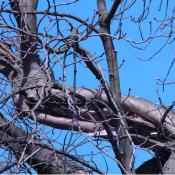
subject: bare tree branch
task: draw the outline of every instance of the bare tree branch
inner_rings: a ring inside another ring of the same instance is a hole
[[[30,164],[38,173],[53,173],[51,174],[60,173],[86,173],[86,170],[78,165],[78,164],[74,163],[74,161],[78,162],[99,173],[103,173],[101,171],[91,165],[80,159],[78,159],[74,156],[69,154],[66,154],[58,150],[55,152],[54,148],[48,147],[47,145],[40,143],[40,141],[36,139],[35,139],[32,144],[27,145],[27,149],[25,153],[25,159],[34,152],[39,149],[35,154],[29,158],[28,158],[26,162]],[[1,135],[2,135],[0,143],[1,145],[6,144],[10,145],[9,146],[9,150],[11,146],[12,147],[14,151],[16,158],[20,157],[21,152],[22,153],[25,146],[30,140],[32,136],[32,135],[23,131],[23,130],[16,126],[10,123],[8,124],[1,116],[0,120],[1,130]],[[73,159],[65,162],[67,162],[67,169],[64,169],[64,156],[69,157],[69,159]],[[54,157],[57,156],[59,157]]]
[[[9,152],[9,159],[2,155],[6,161],[1,168],[1,172],[12,172],[19,173],[23,171],[31,173],[30,168],[40,173],[89,173],[88,169],[98,173],[104,173],[99,168],[95,157],[101,155],[105,163],[107,172],[110,165],[109,158],[118,165],[123,173],[134,173],[133,164],[134,148],[141,148],[155,152],[155,157],[136,170],[137,173],[156,172],[156,173],[169,172],[173,173],[175,119],[174,102],[170,102],[170,106],[164,106],[160,97],[160,106],[144,99],[130,96],[122,96],[120,87],[119,70],[123,65],[119,66],[117,51],[114,44],[115,39],[128,42],[132,47],[144,51],[154,39],[166,39],[166,43],[173,43],[175,34],[173,26],[174,14],[167,13],[170,8],[168,1],[164,6],[161,0],[158,12],[164,8],[166,17],[149,21],[153,1],[143,1],[142,6],[136,1],[128,1],[114,0],[108,12],[105,0],[98,0],[93,13],[86,19],[75,14],[61,13],[62,8],[81,4],[79,0],[62,2],[46,0],[42,10],[37,10],[38,0],[3,0],[0,4],[0,74],[0,108],[7,121],[0,116],[0,131],[1,135],[0,144],[1,148]],[[85,79],[82,74],[77,72],[81,68],[90,71],[97,80],[98,88],[78,88],[77,78]],[[128,21],[138,26],[138,33],[142,39],[138,41],[128,38],[128,34],[123,27],[129,25]],[[86,150],[88,153],[81,154],[78,149],[89,144],[95,147],[98,151]],[[91,39],[99,38],[101,42],[93,45],[97,47],[94,52],[91,45],[87,51],[86,46]],[[130,15],[130,10],[139,4],[142,10],[140,16]],[[109,79],[105,80],[105,68],[100,66],[103,61],[107,62]],[[148,34],[142,30],[142,21],[144,26],[149,23]],[[174,65],[172,63],[167,74],[169,78]],[[64,137],[58,135],[58,129],[64,130]],[[165,47],[161,47],[153,56],[157,55]],[[56,149],[55,145],[62,146],[63,151]],[[115,15],[120,5],[120,13]],[[107,152],[109,146],[111,155]],[[108,145],[105,141],[112,143]],[[157,24],[157,29],[153,30]],[[85,161],[86,157],[89,161]]]
[[[108,14],[105,20],[104,20],[106,24],[110,24],[111,21],[115,14],[116,10],[117,10],[119,5],[120,5],[121,1],[122,0],[114,0],[114,1],[109,12],[108,13]]]

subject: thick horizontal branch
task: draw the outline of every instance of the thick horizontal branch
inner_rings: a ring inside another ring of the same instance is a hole
[[[55,128],[63,129],[66,130],[73,129],[77,131],[90,132],[94,132],[95,130],[97,131],[102,129],[103,128],[101,123],[99,122],[94,123],[96,122],[80,121],[75,119],[68,119],[64,117],[59,117],[61,116],[56,117],[51,115],[48,115],[40,113],[41,114],[36,114],[37,118],[37,121],[44,124],[51,126]]]
[[[163,127],[170,135],[175,136],[175,111],[171,110],[167,115],[163,123],[162,122],[163,117],[167,110],[167,108],[156,105],[151,102],[144,99],[133,97],[129,97],[124,101],[124,105],[126,109],[133,112],[138,114],[146,120],[152,123],[156,126],[159,127]]]
[[[174,135],[175,129],[174,125],[175,121],[175,113],[173,110],[169,111],[169,112],[165,118],[165,121],[162,123],[162,119],[167,109],[144,99],[139,98],[130,96],[131,97],[122,96],[122,99],[125,111],[127,112],[127,111],[137,115],[137,118],[132,117],[128,117],[128,120],[132,120],[132,122],[139,123],[140,123],[142,127],[146,126],[154,129],[159,127],[162,125],[162,126],[166,132],[167,131],[170,135]],[[67,120],[65,115],[63,115],[59,114],[59,110],[57,110],[57,112],[47,117],[44,117],[44,113],[37,117],[39,117],[39,121],[46,124],[60,128],[67,128],[72,127],[76,128],[77,127],[73,122],[70,115]],[[104,92],[100,93],[99,92],[92,89],[82,88],[80,88],[76,90],[76,97],[79,102],[80,105],[84,105],[84,103],[89,102],[95,99],[101,100],[103,102],[107,105],[108,105],[108,101],[106,96]],[[84,121],[78,121],[80,128],[85,131],[90,131],[94,128],[98,128],[99,124],[98,126],[96,123],[85,121],[86,117],[84,117]],[[66,97],[64,93],[61,89],[56,89],[52,88],[51,93],[53,97],[58,98],[64,99]],[[92,109],[88,111],[82,109],[81,113],[82,117],[87,116],[87,112],[88,112],[93,116],[91,117],[97,118],[97,116],[96,111],[92,110]],[[111,110],[110,112],[107,108],[103,110],[107,113],[111,113]],[[69,94],[72,95],[72,89],[68,90]],[[60,115],[63,117],[59,118]],[[54,104],[52,106],[54,109]]]

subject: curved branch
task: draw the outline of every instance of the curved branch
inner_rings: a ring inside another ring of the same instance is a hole
[[[56,128],[67,130],[72,129],[76,131],[91,132],[97,131],[102,129],[103,128],[101,123],[100,122],[96,122],[80,121],[73,119],[67,119],[64,117],[48,115],[41,113],[36,115],[37,117],[37,121],[40,123],[42,123],[53,127]]]
[[[169,112],[166,117],[164,122],[162,123],[162,119],[167,110],[167,109],[152,103],[153,102],[148,101],[144,99],[133,97],[128,97],[125,101],[124,99],[124,104],[125,108],[133,112],[138,114],[146,120],[151,122],[152,123],[156,126],[159,127],[162,125],[163,127],[163,128],[167,130],[169,134],[169,136],[175,136],[175,113],[173,110],[169,111]]]

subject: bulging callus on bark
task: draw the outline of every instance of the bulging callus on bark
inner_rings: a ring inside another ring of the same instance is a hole
[[[22,110],[28,110],[36,104],[39,99],[44,98],[47,87],[43,87],[46,86],[47,82],[51,80],[51,76],[46,69],[43,64],[38,55],[37,47],[37,43],[35,38],[37,33],[37,22],[36,15],[32,14],[36,9],[37,8],[38,0],[34,0],[30,1],[26,0],[17,0],[15,1],[10,1],[11,8],[16,12],[14,16],[15,16],[16,21],[20,30],[18,32],[18,39],[20,44],[18,49],[20,53],[19,54],[16,59],[18,60],[18,64],[19,66],[22,70],[13,81],[13,88],[15,91],[19,91],[23,88],[23,92],[19,94],[21,95],[16,95],[15,100],[15,104]],[[27,88],[29,87],[33,87],[34,88]],[[24,91],[25,87],[27,89]],[[29,105],[32,104],[33,102],[33,105]]]

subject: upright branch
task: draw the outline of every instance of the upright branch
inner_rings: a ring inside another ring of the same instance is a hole
[[[47,10],[37,11],[38,0],[10,0],[11,9],[9,10],[8,2],[4,4],[5,1],[0,2],[1,6],[0,23],[1,32],[0,45],[0,72],[8,79],[0,78],[0,85],[0,103],[2,112],[8,120],[4,120],[0,114],[0,131],[1,135],[0,144],[1,148],[4,148],[15,156],[16,161],[10,165],[6,166],[1,172],[6,171],[9,167],[17,165],[18,171],[27,163],[39,173],[63,173],[67,172],[80,173],[88,173],[82,166],[100,174],[104,174],[101,170],[97,169],[98,165],[92,165],[87,160],[83,160],[76,150],[82,144],[91,142],[101,153],[108,156],[102,146],[100,146],[101,138],[107,139],[111,144],[115,157],[108,155],[115,160],[123,173],[133,174],[133,157],[131,144],[154,151],[157,157],[143,164],[140,168],[136,169],[136,173],[140,172],[144,173],[149,171],[142,170],[143,168],[148,170],[151,164],[154,173],[162,172],[169,173],[174,173],[174,161],[175,113],[173,110],[174,102],[168,107],[156,105],[144,99],[128,96],[121,96],[119,73],[119,68],[117,60],[117,53],[111,35],[111,23],[113,22],[115,14],[121,2],[126,2],[123,5],[124,10],[117,13],[122,17],[124,12],[130,8],[135,1],[125,8],[127,1],[118,0],[114,0],[108,12],[105,0],[97,0],[99,20],[100,21],[96,22],[96,12],[94,15],[91,23],[73,14],[70,14],[57,12],[57,8],[67,3],[56,3],[56,0],[46,2]],[[103,44],[108,66],[109,84],[105,79],[101,70],[96,63],[102,57],[95,57],[88,51],[82,47],[84,42],[94,35],[95,32],[95,36],[100,36]],[[78,88],[76,84],[76,71],[82,61],[100,83],[99,89]],[[65,88],[64,84],[67,79],[60,77],[57,73],[57,80],[53,79],[48,69],[50,65],[64,72],[63,77],[67,77],[65,71],[74,66],[74,81],[73,88]],[[59,132],[55,129],[68,130],[68,139],[70,131],[77,131],[85,137],[84,143],[77,144],[77,136],[75,142],[70,137],[70,142],[66,143],[66,138],[63,145],[59,143],[61,138],[53,134]],[[39,123],[52,127],[50,133],[45,126],[38,127]],[[12,91],[6,94],[7,89],[7,84],[11,84]],[[154,167],[157,160],[162,164],[160,167]],[[63,151],[57,150],[55,143],[61,146]],[[72,33],[68,37],[69,26],[73,28]],[[73,54],[74,61],[66,58]],[[69,150],[75,151],[76,156],[73,155]],[[79,1],[75,0],[68,3],[72,4]],[[7,17],[1,13],[9,14],[10,18]],[[42,17],[38,19],[37,25],[37,15]],[[25,130],[20,130],[19,125]],[[66,170],[64,165],[68,163]],[[28,166],[24,169],[28,172]],[[36,31],[42,27],[41,31]],[[32,123],[30,119],[35,120]],[[11,18],[13,14],[15,18]],[[96,155],[92,152],[92,156]],[[13,101],[11,105],[11,98]]]
[[[105,23],[111,24],[110,23],[111,21],[114,16],[117,9],[121,2],[121,0],[115,0],[113,3],[113,4],[109,12],[108,13],[107,17],[106,15]]]
[[[120,85],[118,65],[117,58],[117,50],[116,52],[111,36],[110,38],[111,33],[110,30],[111,20],[114,15],[116,10],[120,3],[120,1],[116,0],[115,0],[111,9],[109,13],[107,11],[106,5],[106,1],[104,0],[98,0],[97,2],[99,17],[99,22],[101,35],[101,39],[103,44],[106,56],[108,67],[110,90],[114,98],[119,110],[117,111],[118,115],[124,116],[123,107],[121,101],[121,94]],[[123,160],[121,163],[122,163],[128,173],[131,173],[133,167],[132,156],[132,152],[131,145],[130,141],[128,137],[126,137],[127,133],[126,131],[127,129],[127,125],[126,120],[123,116],[118,124],[117,122],[117,131],[120,137],[125,137],[124,139],[120,140],[119,141],[119,148],[120,154]]]
[[[46,70],[38,55],[37,44],[36,35],[37,37],[37,24],[36,15],[31,13],[35,11],[37,7],[38,1],[39,0],[28,1],[30,0],[13,0],[15,1],[10,1],[10,3],[12,10],[16,11],[18,13],[14,13],[18,29],[17,39],[19,40],[19,49],[18,47],[19,52],[18,59],[18,63],[22,69],[23,70],[20,76],[21,81],[17,81],[13,84],[13,88],[16,92],[17,91],[23,87],[34,86],[38,86],[42,87],[48,81],[51,79],[51,75]],[[36,89],[31,89],[27,91],[23,95],[16,97],[15,98],[15,102],[20,109],[25,110],[25,111],[30,109],[29,105],[25,102],[25,104],[23,99],[27,97],[28,101],[29,99],[33,99],[36,103],[41,96],[42,95],[38,93]]]
[[[14,14],[19,30],[24,31],[24,32],[19,33],[20,38],[19,36],[20,49],[20,53],[19,58],[20,56],[20,62],[23,69],[23,78],[24,78],[22,83],[23,85],[25,84],[27,80],[26,78],[30,76],[30,77],[36,74],[37,72],[37,76],[43,76],[44,73],[42,72],[41,67],[41,62],[37,54],[37,45],[35,35],[36,37],[37,31],[37,24],[36,15],[31,13],[35,11],[37,7],[38,1],[38,0],[29,1],[27,0],[16,0],[14,1],[10,1],[10,3],[12,10],[19,12]]]

